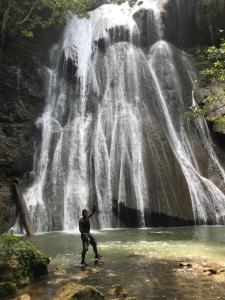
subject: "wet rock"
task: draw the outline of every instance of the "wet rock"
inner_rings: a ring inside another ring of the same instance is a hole
[[[11,180],[7,179],[1,180],[0,178],[0,229],[0,233],[5,231],[12,227],[15,221],[17,210],[14,192],[13,191],[13,185]],[[0,147],[0,170],[2,169],[1,165],[5,163],[9,165],[7,162],[7,158],[3,154],[7,151],[1,149],[6,146],[4,146],[4,141],[2,144],[2,135],[0,131],[0,142],[1,140]],[[8,147],[7,150],[8,152]]]
[[[114,284],[116,285],[112,285],[108,291],[108,294],[115,296],[121,296],[126,297],[128,294],[127,290],[122,286],[119,284]]]
[[[94,287],[89,285],[83,285],[72,283],[70,283],[66,285],[59,290],[53,299],[54,300],[68,300],[72,299],[76,300],[101,300],[105,299],[104,295],[98,290]]]
[[[157,32],[152,31],[155,27],[155,16],[153,12],[153,11],[144,8],[140,8],[137,12],[134,13],[133,18],[135,21],[137,25],[140,32],[140,46],[145,49],[149,49],[149,48],[157,39]]]
[[[12,189],[15,177],[24,178],[32,171],[33,157],[36,149],[35,143],[39,138],[39,132],[35,124],[43,109],[44,105],[42,82],[43,75],[41,72],[41,66],[40,57],[45,53],[39,49],[44,45],[37,39],[24,39],[21,35],[17,35],[6,40],[0,59],[0,103],[0,176],[0,233],[9,229],[15,222],[17,213],[16,209],[15,196]]]
[[[180,267],[178,268],[184,268],[184,267],[188,268],[192,268],[192,264],[187,262],[180,262],[178,266]]]
[[[97,44],[99,49],[103,52],[105,52],[107,46],[107,42],[105,38],[103,37],[101,38],[97,41],[95,41],[95,44]]]
[[[9,233],[5,233],[0,236],[0,245],[3,263],[0,266],[0,282],[3,282],[7,280],[14,284],[18,287],[22,287],[28,285],[31,280],[37,277],[48,274],[48,269],[47,267],[50,259],[46,257],[35,248],[31,243],[25,242],[20,238]]]
[[[207,44],[215,43],[220,40],[221,35],[218,29],[225,29],[225,20],[224,16],[225,4],[224,0],[208,0],[204,1],[200,0],[180,0],[177,2],[173,0],[169,0],[165,2],[163,13],[162,16],[163,22],[165,29],[165,39],[180,47],[190,48],[196,45]]]
[[[108,30],[111,41],[112,42],[118,42],[125,41],[129,41],[130,37],[130,34],[129,29],[124,26],[120,25],[122,26],[117,26],[109,28],[109,30]]]
[[[8,299],[16,294],[17,290],[16,284],[11,282],[2,282],[4,283],[0,283],[0,299]]]
[[[110,270],[107,270],[106,272],[106,276],[109,277],[117,277],[117,273],[116,275],[113,271]]]
[[[87,271],[81,271],[83,272],[79,272],[74,275],[70,277],[72,281],[73,280],[80,281],[89,277],[90,277],[91,274]]]
[[[202,271],[205,273],[209,275],[216,274],[217,274],[217,270],[216,270],[212,268],[206,268]]]
[[[57,285],[62,286],[62,285],[67,283],[70,282],[70,279],[60,278],[56,278],[58,279],[55,279],[48,281],[48,286],[55,286]]]
[[[5,263],[0,264],[0,282],[13,282],[14,278],[12,266],[8,263],[7,262]]]
[[[66,272],[64,268],[62,267],[56,267],[54,271],[54,275],[57,276],[62,276],[66,275]]]
[[[16,299],[19,300],[31,300],[31,296],[27,294],[24,294],[20,296]]]
[[[219,269],[217,273],[219,274],[220,273],[225,273],[225,268],[220,268],[222,269]]]

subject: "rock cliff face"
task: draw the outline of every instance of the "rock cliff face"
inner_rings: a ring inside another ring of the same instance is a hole
[[[0,74],[0,212],[0,232],[7,230],[15,223],[17,212],[15,197],[14,182],[19,179],[28,182],[32,176],[33,163],[36,146],[39,140],[39,133],[35,123],[43,110],[44,104],[44,84],[43,65],[48,63],[48,50],[54,42],[56,32],[60,32],[61,26],[58,27],[41,33],[37,32],[35,38],[31,39],[27,39],[22,37],[8,37],[5,42],[1,50],[0,65],[1,63]]]
[[[166,33],[165,35],[166,39],[173,43],[173,44],[183,48],[190,48],[196,46],[196,45],[216,43],[220,40],[221,34],[219,31],[220,29],[225,30],[225,1],[221,0],[180,0],[176,1],[172,0],[167,0],[164,6],[163,20],[164,20]]]
[[[43,97],[40,74],[39,70],[41,66],[39,53],[36,42],[22,39],[10,39],[8,38],[3,49],[1,62],[0,77],[0,142],[0,205],[1,209],[0,220],[0,231],[4,231],[14,224],[17,212],[15,202],[15,195],[13,187],[14,180],[17,178],[22,178],[32,170],[32,165],[35,147],[35,143],[38,139],[38,133],[35,126],[35,121],[43,108]]]
[[[12,39],[8,39],[3,50],[3,55],[1,59],[0,80],[0,213],[0,232],[6,230],[14,224],[17,213],[15,201],[14,181],[18,178],[23,179],[26,183],[30,180],[31,172],[33,168],[33,160],[35,153],[35,148],[40,138],[38,130],[35,124],[36,120],[40,116],[44,106],[44,91],[42,65],[46,62],[47,50],[54,41],[55,36],[52,32],[34,40],[26,40],[22,38]],[[225,29],[225,2],[222,0],[213,0],[209,1],[197,0],[180,0],[178,1],[170,0],[165,2],[163,16],[163,20],[166,30],[166,39],[182,48],[188,48],[200,43],[206,44],[217,41],[218,37],[218,29]],[[143,38],[140,42],[143,48],[147,47],[153,42],[148,35],[149,18],[148,13],[144,10],[140,10],[135,19]],[[99,47],[104,48],[104,41],[99,40]],[[177,172],[181,172],[178,167]],[[114,37],[116,33],[112,33]]]

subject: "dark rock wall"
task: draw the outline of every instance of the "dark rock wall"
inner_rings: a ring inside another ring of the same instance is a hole
[[[13,185],[15,180],[24,178],[28,176],[32,170],[33,159],[35,148],[35,144],[38,140],[39,134],[35,125],[35,122],[43,109],[44,101],[42,83],[41,60],[44,54],[39,45],[41,38],[29,40],[22,38],[9,38],[8,36],[2,49],[0,75],[0,232],[6,230],[14,224],[17,212]]]
[[[212,43],[216,43],[220,40],[221,34],[218,30],[225,30],[225,0],[170,0],[164,5],[163,22],[165,25],[165,39],[182,48],[190,48],[199,45],[203,44],[207,45]]]

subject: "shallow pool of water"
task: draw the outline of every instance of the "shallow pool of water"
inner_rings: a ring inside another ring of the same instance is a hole
[[[50,274],[22,292],[26,291],[33,296],[32,300],[41,299],[50,299],[61,286],[68,282],[75,282],[92,284],[96,286],[106,294],[109,287],[114,284],[121,283],[128,291],[130,296],[134,296],[138,299],[225,299],[225,283],[217,281],[211,276],[204,274],[203,268],[207,266],[225,266],[225,226],[205,226],[201,227],[167,228],[133,229],[101,230],[93,233],[98,243],[99,253],[104,256],[104,260],[97,265],[94,264],[92,248],[88,251],[87,262],[91,265],[84,269],[79,268],[81,247],[80,234],[53,232],[35,236],[30,240],[44,253],[52,258],[49,268]],[[186,269],[178,269],[178,263],[184,260],[196,264],[198,268]],[[108,294],[107,299],[111,299]]]

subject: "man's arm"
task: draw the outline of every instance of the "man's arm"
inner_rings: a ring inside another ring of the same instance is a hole
[[[93,206],[92,213],[88,215],[88,218],[90,218],[94,215],[96,211],[96,208],[95,203]]]

